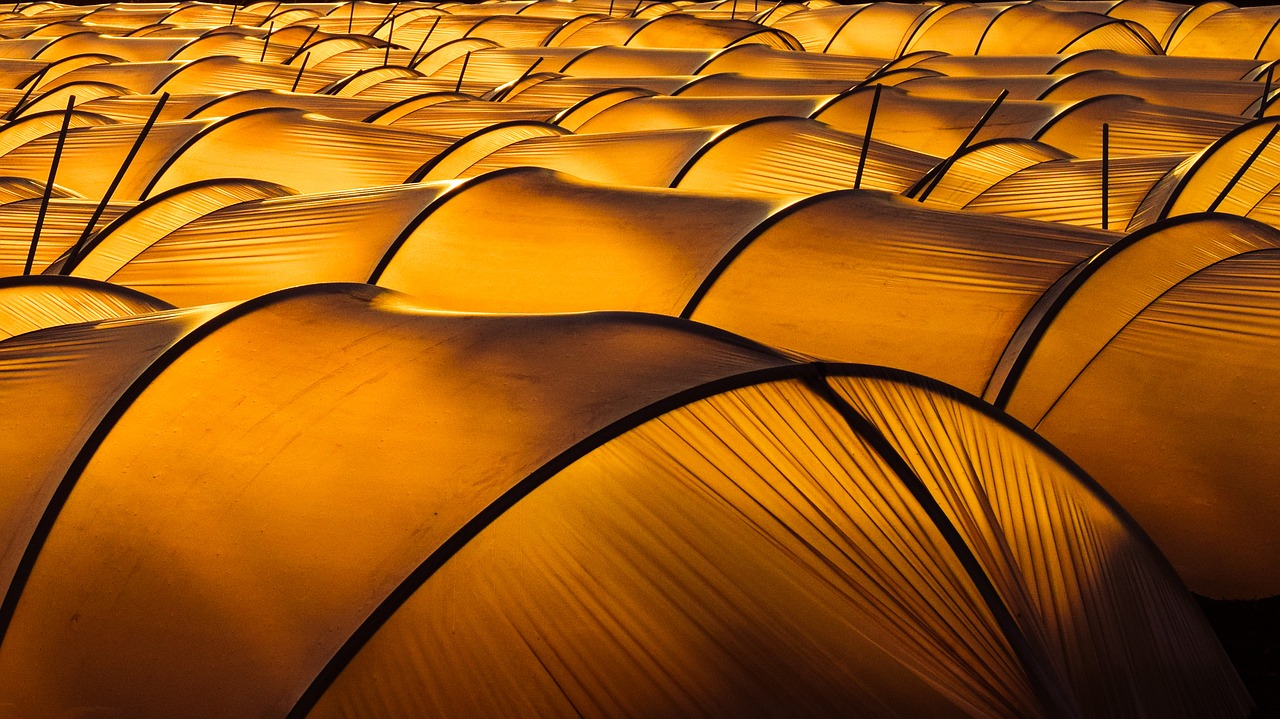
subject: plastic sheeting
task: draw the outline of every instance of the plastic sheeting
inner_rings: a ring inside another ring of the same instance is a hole
[[[569,312],[603,308],[679,314],[701,281],[732,246],[782,204],[776,200],[734,198],[668,191],[616,190],[577,182],[545,172],[525,170],[490,176],[455,193],[426,216],[375,279],[379,285],[411,293],[436,308],[455,310],[499,312]],[[472,240],[477,234],[488,238],[481,247]]]
[[[172,308],[165,303],[137,292],[113,285],[88,281],[77,278],[35,276],[23,278],[13,278],[0,282],[0,339],[49,327],[103,319],[126,317]]]
[[[20,717],[95,711],[132,717],[574,713],[1043,717],[1243,717],[1249,702],[1178,580],[1132,521],[1065,456],[1080,462],[1138,518],[1195,589],[1222,597],[1274,592],[1274,437],[1275,237],[1237,215],[1278,222],[1272,130],[1274,11],[1141,0],[981,5],[517,0],[479,4],[27,5],[0,12],[0,250],[5,275],[21,272],[50,181],[33,272],[0,288],[0,463],[16,476],[0,488],[0,706]],[[983,396],[1039,429],[1039,438],[991,408],[908,372],[923,372]],[[163,91],[171,95],[137,158],[125,159]],[[56,178],[48,179],[68,98],[77,99]],[[816,364],[810,358],[895,365],[894,371]]]
[[[426,315],[401,297],[364,287],[337,287],[259,300],[202,331],[205,336],[149,375],[108,433],[97,436],[92,457],[69,481],[75,484],[49,533],[0,648],[4,700],[23,714],[57,714],[83,705],[112,706],[131,716],[283,715],[345,638],[413,566],[513,483],[596,430],[636,409],[716,378],[777,365],[782,359],[723,335],[642,317],[572,316],[526,319]],[[140,441],[151,469],[115,459],[115,452],[135,455]],[[168,416],[168,442],[153,437],[154,417]],[[253,452],[230,451],[247,433],[255,436]],[[108,507],[131,507],[114,521],[98,521]],[[207,395],[171,391],[196,379]],[[50,641],[48,621],[57,616],[59,640]],[[228,383],[220,386],[207,373],[215,365]],[[420,431],[384,432],[391,421]],[[81,551],[87,541],[100,548],[90,555]]]
[[[303,192],[317,192],[392,184],[405,180],[415,169],[452,144],[449,138],[405,130],[395,130],[368,124],[331,120],[290,110],[255,110],[217,122],[195,137],[157,174],[150,195],[199,180],[227,177],[245,178],[276,183]]]
[[[729,392],[671,411],[604,444],[545,481],[437,565],[414,594],[391,615],[308,715],[546,713],[596,716],[635,711],[680,712],[692,704],[706,714],[855,712],[869,716],[1127,716],[1150,707],[1189,717],[1226,709],[1221,695],[1180,684],[1151,664],[1163,652],[1214,652],[1213,639],[1190,624],[1164,626],[1153,642],[1144,636],[1119,653],[1071,636],[1036,660],[1026,653],[1039,629],[1026,613],[1024,635],[1011,637],[998,624],[1008,605],[989,605],[952,543],[960,509],[944,484],[921,489],[904,465],[919,455],[909,443],[884,439],[897,428],[863,424],[905,416],[925,423],[934,444],[949,448],[928,470],[981,497],[983,473],[996,462],[1026,463],[1027,482],[1054,498],[1065,532],[1022,539],[1031,552],[1010,551],[1034,575],[1036,543],[1077,545],[1084,587],[1109,573],[1136,591],[1122,599],[1137,606],[1167,601],[1176,614],[1194,611],[1170,574],[1156,566],[1141,580],[1120,553],[1139,557],[1150,551],[1141,540],[1116,543],[1125,521],[1021,436],[945,395],[888,378],[836,379],[839,400],[800,382],[779,382]],[[1048,597],[1076,594],[1070,577],[1050,591],[1027,585],[1015,567],[1008,580],[1027,594],[1009,604],[1044,602],[1049,624],[1116,622],[1109,588],[1102,604],[1059,602]],[[1126,655],[1145,686],[1139,693],[1172,691],[1143,708],[1130,696],[1097,694],[1086,689],[1100,665]],[[952,658],[942,675],[917,671],[932,655]],[[1234,679],[1210,666],[1196,679],[1230,687]],[[861,417],[856,424],[840,412],[847,400]],[[939,527],[939,504],[957,513]],[[815,646],[801,640],[817,633],[832,641]],[[670,567],[662,563],[673,556],[693,557]],[[715,607],[689,600],[716,595]],[[982,554],[984,539],[967,545]],[[1066,525],[1088,537],[1073,539]]]
[[[1041,294],[1068,270],[1110,244],[1106,235],[1042,224],[965,216],[921,208],[917,203],[875,195],[846,193],[828,196],[789,213],[755,238],[708,285],[687,316],[772,344],[816,356],[899,367],[938,378],[974,392],[985,386],[1010,335]],[[768,300],[782,296],[812,309],[807,322],[799,323],[787,307]]]
[[[1031,340],[1018,349],[1018,367],[999,393],[987,392],[1014,416],[1038,430],[1078,461],[1118,498],[1153,535],[1194,590],[1214,596],[1247,597],[1280,593],[1273,550],[1280,538],[1262,515],[1277,510],[1270,484],[1275,458],[1261,434],[1276,426],[1274,379],[1267,360],[1274,342],[1276,290],[1271,276],[1280,239],[1274,230],[1246,220],[1222,218],[1181,218],[1140,233],[1059,292],[1051,313],[1030,316],[1037,326]]]

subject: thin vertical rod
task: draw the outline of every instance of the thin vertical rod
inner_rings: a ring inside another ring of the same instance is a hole
[[[63,265],[62,274],[67,274],[74,266],[79,258],[79,253],[92,234],[98,222],[144,143],[146,138],[156,123],[170,95],[166,92],[161,95],[139,134],[79,237],[73,245],[66,261]]]
[[[21,110],[35,88],[41,81],[53,65],[48,65],[37,73],[29,82],[23,95],[15,106],[6,114],[6,119],[12,120]]]
[[[309,63],[310,52],[307,52],[304,56],[303,61],[293,83],[290,92],[296,92],[300,82],[307,67],[308,61]]]
[[[615,0],[610,0],[608,11],[608,14],[611,18],[613,14],[614,4]]]
[[[347,34],[352,34],[353,30],[354,16],[355,5],[357,0],[352,0],[349,6],[350,10]]]
[[[736,19],[736,12],[738,0],[733,0],[731,8],[731,19]]]
[[[522,82],[531,74],[534,69],[541,61],[541,59],[534,61],[519,77],[508,86],[506,90],[492,98],[492,101],[498,101],[504,99]]]
[[[457,81],[455,92],[461,92],[463,81],[471,53],[467,52],[464,56],[463,62]]]
[[[409,69],[413,69],[417,62],[419,55],[425,47],[425,45],[431,36],[439,22],[441,16],[437,15],[435,18],[432,25],[429,29],[427,34],[423,38],[418,47],[415,51],[408,64]]]
[[[400,2],[395,2],[387,13],[377,27],[379,27],[384,24],[393,17],[395,12],[398,8]],[[376,33],[376,27],[375,30]]]
[[[1265,78],[1264,89],[1256,115],[1256,119],[1260,119],[1264,116],[1265,110],[1270,93],[1273,79],[1274,63],[1268,66]]]
[[[923,203],[940,182],[946,170],[955,159],[965,151],[976,136],[990,119],[1010,92],[1006,88],[998,96],[967,135],[953,154],[939,165],[933,178],[917,200]]]
[[[862,146],[860,150],[854,184],[855,191],[860,188],[870,144],[874,123],[883,85],[877,84],[874,88],[874,92],[870,108],[866,130],[864,134]]]
[[[384,67],[389,66],[389,57],[393,41],[395,17],[391,17],[389,23],[389,29],[387,43],[384,55]]]
[[[229,20],[228,25],[234,25],[235,20],[238,9],[238,0],[235,0],[232,4],[232,8],[231,15]]]
[[[260,58],[260,62],[265,62],[265,58],[270,44],[271,36],[274,30],[274,20],[269,25],[268,33],[264,38],[264,45],[261,52]]]
[[[60,159],[64,146],[75,101],[75,95],[69,97],[51,164],[48,179],[43,193],[30,247],[24,267],[23,276],[31,275],[40,235],[50,200]]]
[[[318,25],[312,26],[308,34],[300,44],[297,50],[290,56],[286,62],[286,64],[290,63],[300,55],[301,55],[306,48],[308,44],[318,31]]]
[[[953,155],[964,151],[994,114],[1003,101],[1007,98],[1009,92],[1006,88],[998,96],[989,107],[964,139]]]
[[[1101,214],[1101,224],[1103,230],[1109,230],[1109,125],[1105,122],[1102,126],[1102,182],[1101,193],[1102,197]]]
[[[1269,145],[1280,129],[1280,124],[1273,125],[1264,139],[1251,154],[1225,186],[1206,211],[1214,213],[1221,204],[1242,178],[1249,168]]]

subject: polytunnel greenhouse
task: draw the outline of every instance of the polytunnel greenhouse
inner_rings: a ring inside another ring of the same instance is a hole
[[[479,2],[21,2],[0,7],[0,718],[819,717],[1017,719],[1235,719],[1280,717],[1280,6],[1126,0],[850,3],[827,0],[486,0]]]

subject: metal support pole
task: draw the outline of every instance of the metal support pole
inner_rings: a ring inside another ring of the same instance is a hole
[[[946,171],[955,160],[965,151],[981,130],[994,114],[1000,105],[1010,92],[1005,88],[981,117],[951,156],[946,159],[935,168],[933,178],[918,198],[919,202],[923,203],[940,182]]]
[[[1103,230],[1109,230],[1109,125],[1105,123],[1102,126],[1102,187],[1101,224]]]
[[[874,123],[882,90],[882,85],[877,84],[874,89],[867,125],[859,155],[854,184],[854,190],[860,189],[866,161],[868,155]]]
[[[64,146],[75,101],[75,96],[69,96],[66,108],[51,164],[48,179],[44,189],[29,251],[24,267],[23,276],[29,276],[32,270],[40,236],[51,197],[58,167]]]

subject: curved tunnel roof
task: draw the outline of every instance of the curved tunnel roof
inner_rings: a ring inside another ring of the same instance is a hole
[[[61,481],[36,482],[36,495],[51,495],[7,594],[0,662],[7,676],[24,676],[7,700],[38,714],[88,702],[109,703],[136,714],[344,713],[349,706],[426,700],[447,713],[573,707],[595,713],[620,700],[677,708],[691,697],[719,712],[739,706],[884,707],[933,712],[969,707],[1007,716],[1125,716],[1135,707],[1226,708],[1239,696],[1229,672],[1182,673],[1172,655],[1215,651],[1204,629],[1186,631],[1191,605],[1138,531],[1068,463],[1015,426],[943,386],[891,371],[801,364],[708,328],[637,315],[467,316],[426,314],[404,296],[359,286],[323,286],[261,298],[235,308],[150,316],[97,328],[114,363],[79,354],[100,367],[98,418]],[[1016,456],[1024,489],[1041,497],[1075,532],[1027,535],[991,515],[1024,510],[990,470]],[[69,351],[88,326],[70,325],[0,342],[0,359]],[[1032,568],[1046,541],[1080,562],[1047,604]],[[217,449],[249,428],[276,461],[232,493],[225,482],[255,457]],[[1138,694],[1097,692],[1090,677],[1125,656],[1144,678]],[[799,640],[840,660],[815,673],[790,658]],[[1155,612],[1172,622],[1143,633],[1118,629],[1131,610]],[[474,685],[451,676],[505,655],[504,673]],[[588,647],[568,617],[613,617]],[[87,540],[134,568],[122,573],[77,551]],[[784,668],[788,681],[751,682],[758,670],[735,655]],[[766,451],[751,438],[763,429],[804,426]],[[390,436],[379,429],[391,415],[403,426],[429,421],[434,431]],[[703,646],[677,674],[664,654],[692,642]],[[941,651],[967,658],[945,674],[930,668],[929,655]],[[345,454],[368,431],[381,436],[378,455]],[[105,502],[134,507],[124,522],[98,523]],[[943,440],[955,457],[940,464],[918,449]],[[227,593],[210,605],[201,576],[211,571]],[[115,460],[139,440],[152,444],[142,463]],[[112,586],[108,603],[75,589],[84,582]],[[446,617],[427,610],[460,594],[471,597]],[[594,608],[573,587],[604,581]],[[158,494],[149,480],[160,467],[175,482]],[[478,560],[509,568],[485,576],[467,568]],[[199,673],[168,660],[174,654],[199,658]],[[1123,655],[1103,648],[1102,636],[1127,643]],[[487,618],[514,606],[528,608],[497,623]],[[1083,621],[1098,634],[1061,633]],[[595,658],[586,665],[564,653],[572,648]],[[389,679],[398,687],[390,694],[368,683]],[[694,565],[670,563],[689,552],[702,558]],[[430,396],[430,403],[403,403],[406,393]],[[151,437],[158,420],[173,443]],[[567,658],[548,668],[542,650]],[[535,630],[541,638],[531,647],[518,637]],[[618,554],[628,544],[652,551]]]
[[[1252,702],[1187,587],[1216,598],[1280,593],[1275,530],[1277,305],[1276,10],[1142,0],[976,4],[506,0],[486,3],[22,4],[0,8],[0,535],[0,705],[22,716],[396,717],[567,714],[1243,719]]]

